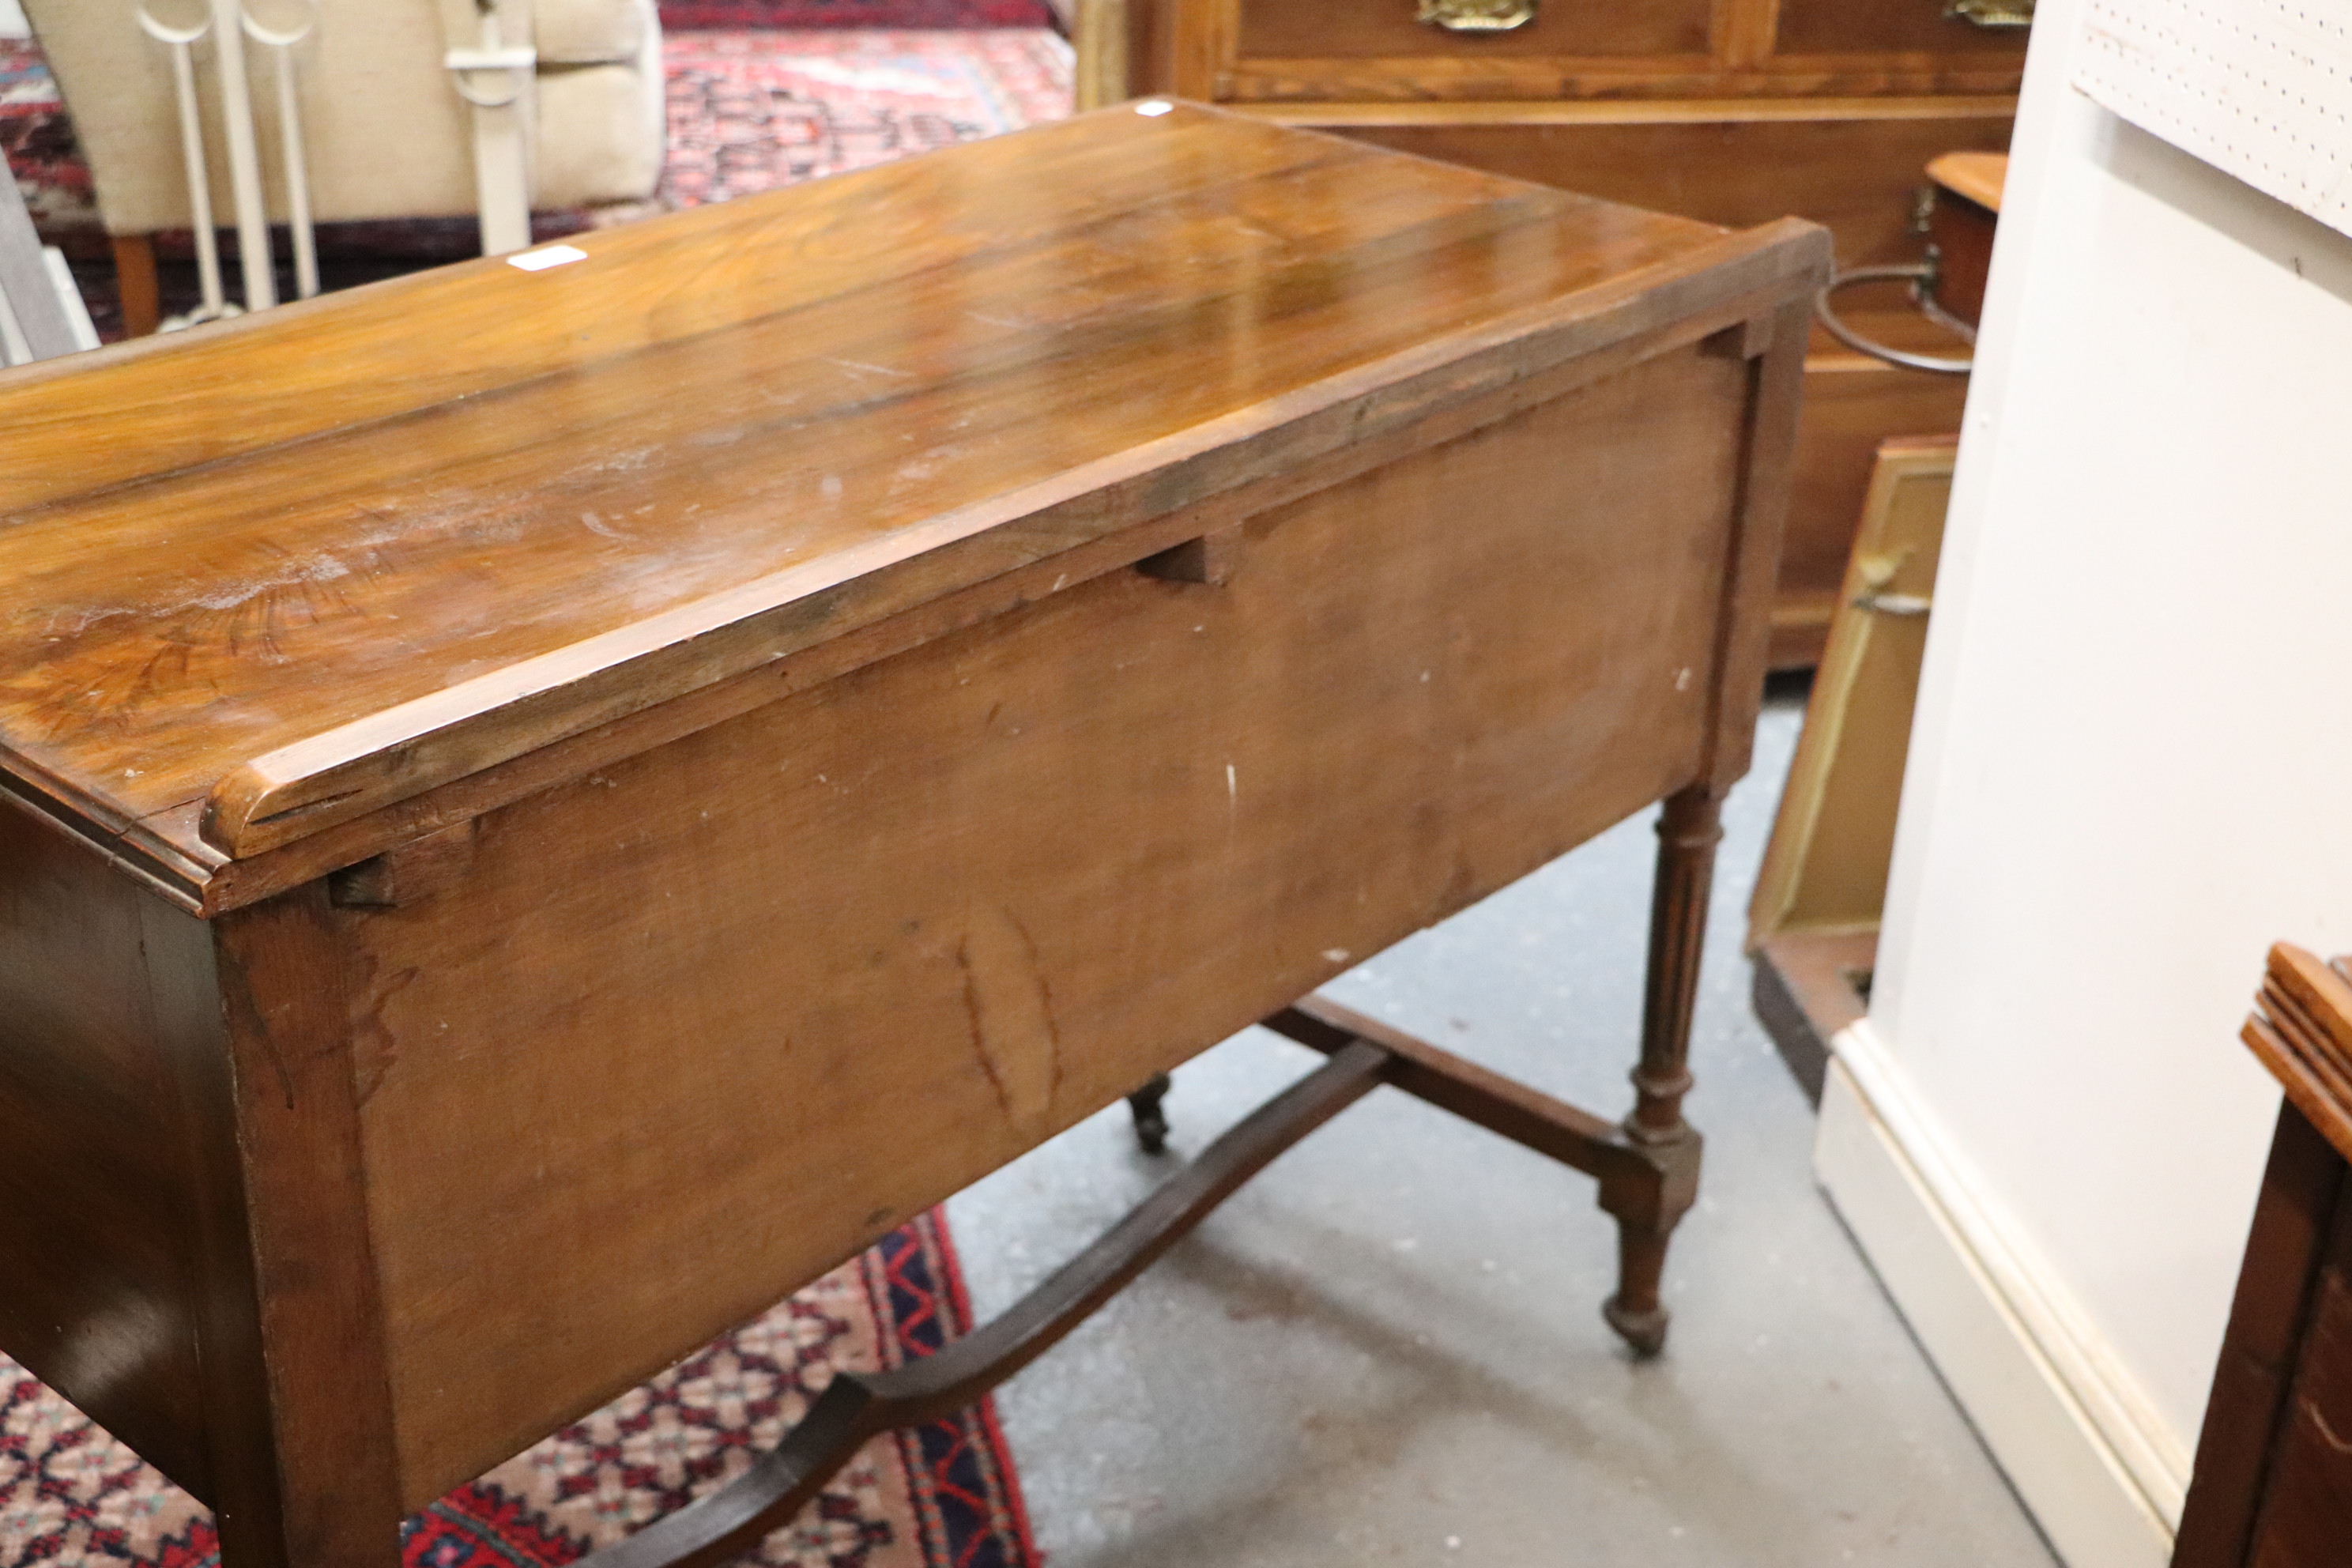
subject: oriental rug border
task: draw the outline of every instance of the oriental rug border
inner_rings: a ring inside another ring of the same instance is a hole
[[[617,1401],[410,1519],[401,1533],[404,1568],[558,1568],[725,1484],[800,1418],[836,1370],[889,1371],[940,1351],[971,1328],[971,1310],[944,1215],[933,1210],[894,1233],[867,1253]],[[992,1403],[984,1400],[950,1417],[873,1440],[816,1501],[741,1562],[771,1568],[1039,1568],[1016,1474]],[[0,1355],[0,1567],[218,1568],[219,1554],[209,1512],[11,1361]]]

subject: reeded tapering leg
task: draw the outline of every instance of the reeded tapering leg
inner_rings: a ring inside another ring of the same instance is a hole
[[[1640,1065],[1633,1074],[1638,1102],[1623,1126],[1627,1137],[1658,1173],[1656,1182],[1604,1183],[1600,1202],[1620,1223],[1620,1287],[1603,1310],[1609,1323],[1641,1353],[1654,1353],[1663,1347],[1669,1317],[1658,1296],[1669,1236],[1695,1198],[1701,1140],[1683,1119],[1681,1102],[1692,1085],[1686,1058],[1717,846],[1721,838],[1720,795],[1706,786],[1694,786],[1666,799],[1658,827],[1661,842],[1655,879]]]
[[[1157,1155],[1165,1152],[1169,1127],[1163,1103],[1173,1084],[1170,1075],[1163,1072],[1157,1074],[1141,1089],[1128,1097],[1138,1143],[1146,1154]]]

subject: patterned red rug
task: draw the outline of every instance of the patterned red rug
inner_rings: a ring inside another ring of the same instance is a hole
[[[846,27],[892,29],[1047,27],[1055,21],[1046,0],[661,0],[659,10],[665,29],[711,29]]]
[[[0,37],[0,148],[25,195],[37,226],[47,237],[100,228],[88,171],[45,59],[37,47],[26,39]]]
[[[1071,109],[1071,55],[1067,45],[1052,33],[1034,28],[971,31],[679,32],[666,38],[670,131],[664,197],[673,206],[719,201],[1066,116]]]
[[[403,1527],[406,1568],[544,1568],[570,1563],[733,1479],[805,1411],[836,1370],[892,1368],[937,1351],[970,1328],[970,1308],[944,1218],[935,1212],[904,1227],[871,1251],[640,1388],[427,1509]],[[740,1562],[772,1568],[1038,1568],[1012,1462],[988,1401],[957,1416],[871,1442],[803,1514]],[[0,1356],[0,1565],[219,1568],[210,1514],[7,1359]]]

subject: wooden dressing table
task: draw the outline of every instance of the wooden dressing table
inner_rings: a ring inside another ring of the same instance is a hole
[[[1718,801],[1747,766],[1821,231],[1790,222],[1738,234],[1193,107],[1150,104],[583,238],[541,271],[490,259],[0,377],[0,1345],[217,1510],[229,1568],[392,1563],[397,1520],[813,1279],[919,1210],[1258,1019],[1331,1056],[1003,1321],[900,1374],[839,1378],[805,1425],[736,1486],[594,1557],[597,1566],[722,1561],[783,1521],[866,1433],[971,1399],[1044,1350],[1282,1148],[1382,1083],[1427,1098],[1592,1174],[1623,1239],[1615,1327],[1654,1351],[1666,1237],[1696,1192],[1699,1144],[1679,1105]],[[1634,1109],[1622,1124],[1564,1105],[1308,996],[1316,984],[1663,799],[1661,868]]]

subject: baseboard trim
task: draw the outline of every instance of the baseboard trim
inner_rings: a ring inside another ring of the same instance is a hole
[[[1949,1148],[1866,1017],[1836,1037],[1816,1142],[1816,1173],[1881,1279],[1994,1457],[2068,1568],[2165,1568],[2188,1479],[2189,1458],[2055,1275]]]

